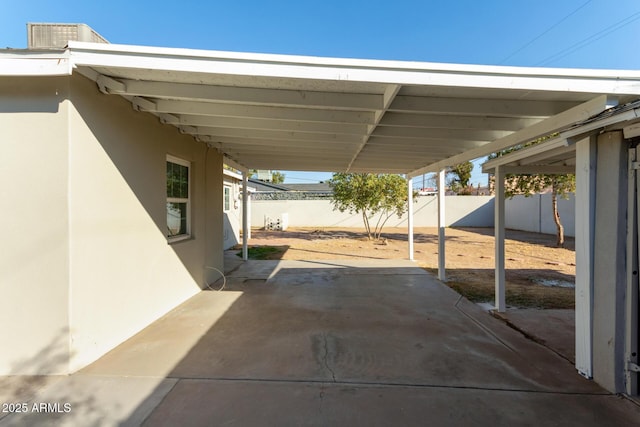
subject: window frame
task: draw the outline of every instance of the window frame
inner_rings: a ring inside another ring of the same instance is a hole
[[[228,212],[231,211],[232,188],[230,185],[224,184],[223,191],[223,208],[224,212]]]
[[[168,235],[168,223],[166,223],[167,228],[166,237],[169,243],[172,243],[189,239],[191,238],[191,193],[192,189],[191,170],[191,162],[171,155],[167,155],[165,165],[165,192],[166,204],[171,203],[186,203],[186,233],[172,236]],[[171,163],[186,167],[187,169],[187,198],[183,198],[169,197],[166,193],[167,180],[166,171],[167,163]],[[165,214],[167,209],[165,206]],[[167,221],[165,217],[165,222]]]

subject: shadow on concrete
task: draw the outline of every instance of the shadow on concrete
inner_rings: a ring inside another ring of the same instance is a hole
[[[72,412],[76,420],[82,420],[85,426],[100,426],[106,414],[113,410],[118,411],[117,406],[105,407],[88,388],[84,393],[78,393],[64,384],[70,378],[66,375],[24,375],[25,372],[51,373],[60,372],[67,372],[70,357],[69,350],[69,330],[63,329],[43,348],[32,357],[15,363],[11,371],[19,374],[0,377],[0,402],[3,406],[0,413],[0,426],[51,425],[63,424],[69,421],[69,417]]]
[[[295,252],[313,253],[320,254],[336,255],[342,257],[346,256],[351,257],[355,259],[389,259],[386,257],[379,257],[369,256],[361,254],[351,254],[339,253],[324,251],[318,251],[310,249],[295,248]]]
[[[137,407],[149,409],[137,411],[124,424],[143,421],[143,425],[202,425],[233,423],[240,425],[423,425],[426,419],[435,425],[542,424],[550,420],[559,425],[599,425],[605,422],[621,425],[640,420],[640,410],[629,402],[617,399],[578,375],[570,363],[493,318],[409,262],[388,260],[383,268],[379,260],[327,261],[254,261],[243,264],[230,275],[225,292],[202,292],[85,370],[81,375],[157,377],[172,382],[170,387],[156,389]]]

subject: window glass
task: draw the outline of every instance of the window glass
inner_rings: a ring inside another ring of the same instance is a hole
[[[187,203],[167,202],[167,218],[168,236],[171,237],[183,235],[187,235]]]
[[[224,210],[229,212],[230,208],[231,191],[230,187],[225,186],[224,189]]]
[[[189,190],[189,162],[168,156],[166,164],[167,226],[167,237],[173,240],[182,237],[184,238],[189,237],[190,229],[190,215],[189,211],[190,207]]]

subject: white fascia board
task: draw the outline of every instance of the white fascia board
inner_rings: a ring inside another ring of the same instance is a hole
[[[62,76],[71,75],[73,70],[72,63],[69,59],[68,52],[48,53],[37,52],[31,53],[23,51],[19,53],[14,53],[10,50],[8,51],[0,51],[0,76]]]
[[[629,139],[640,136],[640,123],[634,123],[632,124],[627,126],[623,128],[623,132],[625,139]]]
[[[245,166],[237,162],[225,154],[223,159],[223,163],[227,164],[229,166],[241,171],[243,173],[247,173],[249,169]],[[241,176],[240,179],[242,179]]]
[[[501,90],[510,89],[636,95],[640,94],[640,71],[635,71],[526,68],[472,65],[327,58],[211,51],[102,44],[78,42],[70,42],[69,49],[75,65],[93,67],[113,67],[195,73],[330,80],[392,84],[409,84],[457,87],[491,88]]]
[[[223,173],[224,175],[237,180],[242,180],[242,175],[234,172],[230,170],[226,169],[223,168]],[[225,158],[225,164],[227,163]],[[233,166],[226,164],[229,166],[233,167]]]
[[[640,79],[640,71],[636,70],[579,69],[569,68],[552,68],[501,66],[405,61],[379,60],[291,55],[204,50],[181,48],[169,48],[129,45],[94,43],[74,41],[69,41],[69,48],[73,51],[86,51],[120,53],[129,55],[134,54],[146,56],[152,55],[180,57],[188,57],[194,59],[215,59],[227,61],[231,60],[247,62],[266,62],[296,65],[327,66],[336,67],[371,68],[405,71],[437,71],[488,74],[501,74],[517,76],[573,77],[620,79]]]

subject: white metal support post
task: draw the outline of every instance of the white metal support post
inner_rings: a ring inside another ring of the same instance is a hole
[[[505,289],[505,196],[504,173],[501,166],[496,166],[495,171],[495,213],[494,222],[495,244],[495,309],[499,312],[505,312],[506,308]]]
[[[413,211],[413,181],[412,177],[407,179],[408,201],[408,211],[407,215],[408,235],[408,256],[409,260],[414,261],[414,248]]]
[[[575,215],[575,248],[576,266],[575,289],[575,328],[576,368],[580,374],[588,378],[593,378],[592,346],[593,332],[593,311],[594,249],[596,170],[596,144],[595,137],[588,137],[576,143],[576,172]]]
[[[242,257],[244,261],[248,260],[248,237],[249,239],[248,225],[248,170],[243,170],[242,180],[243,184],[242,199]]]
[[[251,196],[247,188],[247,209],[246,207],[247,213],[247,225],[246,229],[247,237],[248,240],[251,239],[251,225],[252,227],[251,220],[251,210],[252,206]]]
[[[446,224],[445,213],[445,169],[438,171],[438,278],[442,281],[446,281],[445,256],[445,228]]]

